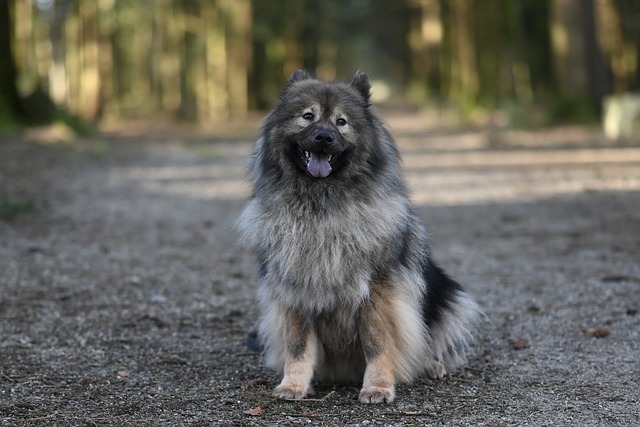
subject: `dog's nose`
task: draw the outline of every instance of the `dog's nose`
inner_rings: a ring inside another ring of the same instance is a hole
[[[334,139],[332,133],[328,130],[324,129],[320,129],[315,133],[313,138],[315,142],[319,142],[332,143]]]

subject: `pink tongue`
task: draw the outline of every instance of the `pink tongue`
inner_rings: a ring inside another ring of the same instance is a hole
[[[310,174],[315,177],[320,178],[325,178],[331,173],[332,169],[329,163],[328,159],[328,155],[324,153],[317,153],[311,152],[309,161],[307,167]]]

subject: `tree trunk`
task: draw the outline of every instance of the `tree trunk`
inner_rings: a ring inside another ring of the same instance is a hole
[[[21,107],[20,100],[16,86],[16,70],[11,47],[12,41],[13,28],[9,0],[0,1],[0,59],[0,99],[0,123],[8,123],[25,118],[25,113]]]
[[[621,57],[619,57],[619,74],[623,76],[624,82],[624,90],[629,91],[640,91],[640,28],[638,25],[638,20],[640,16],[640,3],[636,0],[612,0],[614,9],[619,17],[619,25],[618,29],[621,31],[621,44],[619,47],[621,51]]]
[[[78,3],[80,20],[80,46],[82,55],[80,81],[80,107],[77,113],[80,117],[86,120],[96,120],[99,109],[99,100],[100,78],[98,57],[99,53],[98,48],[98,33],[97,10],[96,2],[90,1],[84,1]]]
[[[549,2],[537,0],[521,0],[520,3],[522,8],[519,22],[522,33],[523,43],[526,48],[526,58],[534,99],[544,99],[554,92],[554,85],[555,81],[553,77],[549,16]]]
[[[236,0],[228,1],[227,5],[230,18],[227,23],[228,27],[227,52],[227,74],[229,101],[229,110],[231,115],[243,115],[247,113],[248,107],[248,71],[250,60],[250,51],[251,45],[250,41],[251,21],[251,4],[250,0]]]
[[[438,0],[423,0],[415,5],[417,10],[409,16],[409,37],[408,41],[411,52],[411,66],[409,86],[409,95],[412,101],[419,102],[424,102],[429,94],[438,94],[441,86],[441,79],[438,59],[440,54],[444,31],[441,19],[441,8]]]
[[[603,97],[609,90],[607,73],[595,32],[594,5],[593,0],[553,0],[551,15],[551,27],[552,45],[555,63],[555,72],[562,94],[575,102],[586,99],[591,102],[592,106],[598,109]]]
[[[98,20],[98,53],[99,51],[98,64],[99,80],[100,84],[98,97],[98,106],[97,117],[101,118],[114,118],[118,116],[119,112],[118,100],[115,92],[113,48],[111,42],[113,38],[116,16],[116,11],[113,3],[104,2],[99,11]]]
[[[479,91],[479,80],[477,72],[477,65],[475,51],[475,44],[471,33],[473,18],[471,15],[473,3],[463,0],[451,0],[451,30],[453,52],[452,57],[451,72],[452,78],[450,90],[450,98],[457,102],[460,106],[467,107],[476,102]]]
[[[229,96],[227,88],[227,78],[226,35],[223,17],[224,13],[217,7],[209,3],[205,3],[203,13],[206,36],[205,47],[205,52],[208,101],[210,114],[210,118],[224,118],[228,116],[228,100]]]

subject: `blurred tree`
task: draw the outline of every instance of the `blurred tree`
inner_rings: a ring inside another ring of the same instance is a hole
[[[609,86],[608,72],[596,36],[594,0],[553,0],[551,10],[551,35],[555,74],[561,94],[571,104],[589,103],[593,109],[598,109],[605,94],[610,91]]]
[[[409,94],[410,99],[415,102],[426,102],[429,96],[440,97],[441,80],[441,73],[439,57],[441,53],[444,35],[444,30],[441,15],[441,6],[439,0],[420,0],[410,4],[411,12],[409,18],[409,28],[408,43],[411,51],[410,56],[411,60],[410,71]]]
[[[522,44],[518,47],[518,53],[525,56],[527,65],[529,78],[534,100],[547,99],[554,91],[555,80],[553,76],[551,57],[551,39],[549,19],[550,13],[550,6],[549,1],[533,0],[522,0],[518,2],[521,8],[517,14],[515,25],[520,28]]]
[[[11,127],[18,123],[41,123],[51,121],[59,117],[59,112],[52,102],[47,88],[43,86],[42,82],[38,77],[38,57],[31,62],[35,69],[30,73],[35,77],[25,94],[20,92],[18,82],[19,78],[15,60],[16,59],[14,38],[16,17],[15,19],[16,8],[25,4],[8,1],[0,1],[0,123],[5,123]],[[31,61],[32,55],[24,55]]]
[[[461,0],[328,0],[320,2],[312,0],[161,0],[141,2],[118,0],[58,0],[20,1],[0,0],[0,105],[4,114],[50,117],[55,105],[87,120],[161,115],[204,122],[244,115],[250,108],[269,108],[288,75],[296,68],[304,68],[326,79],[345,78],[358,68],[369,72],[376,83],[394,103],[407,101],[419,105],[435,100],[470,112],[478,107],[491,109],[513,104],[539,103],[555,106],[559,117],[570,118],[574,111],[596,111],[604,94],[640,89],[640,8],[638,0],[492,0],[488,2]]]
[[[68,53],[73,52],[77,55],[73,58],[72,62],[77,69],[72,72],[77,77],[69,82],[70,90],[68,107],[84,120],[94,120],[98,118],[100,85],[98,31],[97,0],[82,0],[73,3],[74,10],[67,22],[69,23],[68,32],[70,38],[69,42],[74,49],[68,49]]]
[[[16,71],[12,51],[12,42],[13,28],[9,1],[0,1],[0,124],[5,123],[9,124],[24,118],[25,114],[22,108],[16,85]]]
[[[609,6],[610,20],[603,30],[604,35],[614,34],[610,43],[610,54],[615,77],[616,88],[618,92],[627,91],[640,91],[640,3],[636,0],[601,0],[605,4],[597,3],[601,6]]]
[[[226,0],[225,6],[225,10],[229,19],[226,23],[227,27],[228,40],[226,54],[228,58],[227,68],[229,101],[228,106],[230,115],[245,115],[248,109],[248,70],[250,66],[251,56],[251,44],[250,40],[251,22],[251,0]]]
[[[474,22],[476,18],[473,14],[473,3],[466,0],[450,0],[450,11],[449,15],[451,32],[451,79],[448,97],[461,106],[475,105],[479,92],[479,79],[477,65],[476,50],[472,31]]]

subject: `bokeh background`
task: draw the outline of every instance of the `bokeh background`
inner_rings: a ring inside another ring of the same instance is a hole
[[[0,426],[329,426],[417,425],[424,426],[640,426],[638,374],[640,337],[640,0],[0,0]],[[256,297],[258,265],[234,227],[250,194],[246,165],[261,118],[272,107],[283,84],[294,69],[303,68],[326,79],[346,79],[358,68],[371,74],[375,108],[397,142],[415,211],[430,229],[434,258],[479,301],[489,320],[478,326],[477,346],[465,367],[439,382],[424,378],[399,387],[396,404],[372,407],[357,404],[359,385],[316,384],[316,397],[295,403],[270,397],[281,375],[266,368],[259,353],[247,351],[246,340],[259,315]]]
[[[599,122],[607,95],[625,94],[640,90],[640,2],[633,0],[397,0],[215,0],[1,0],[0,5],[0,123],[6,128],[15,123],[62,119],[90,123],[148,117],[206,123],[244,116],[251,111],[269,109],[288,74],[301,67],[326,79],[347,78],[356,68],[369,72],[374,82],[374,100],[377,104],[416,109],[430,107],[449,111],[466,120],[485,120],[488,112],[503,111],[503,121],[520,126],[554,124],[560,122]]]

